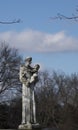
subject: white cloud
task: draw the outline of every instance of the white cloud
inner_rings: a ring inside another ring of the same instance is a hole
[[[12,45],[12,46],[18,48],[16,49],[20,49],[20,51],[24,51],[39,52],[49,52],[64,51],[78,51],[78,39],[76,39],[70,36],[67,36],[65,32],[64,31],[56,33],[57,34],[51,34],[37,31],[33,30],[23,30],[25,31],[17,32],[13,31],[1,32],[0,35],[0,41],[2,42],[4,41]]]

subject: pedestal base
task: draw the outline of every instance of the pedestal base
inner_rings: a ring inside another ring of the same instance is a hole
[[[19,125],[18,129],[23,130],[23,129],[26,130],[39,130],[37,129],[41,130],[41,127],[39,123],[32,124],[30,123],[26,123],[28,124],[23,124]]]
[[[19,125],[18,129],[22,129],[23,130],[23,129],[26,130],[32,130],[32,125],[29,123],[25,124],[23,124]]]

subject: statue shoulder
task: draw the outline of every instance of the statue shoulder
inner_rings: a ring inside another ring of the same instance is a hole
[[[24,70],[26,68],[24,64],[21,64],[20,67],[20,69]]]
[[[29,69],[24,65],[26,64],[23,64],[20,66],[20,70],[23,71],[27,71]]]
[[[25,67],[25,65],[23,64],[21,64],[20,67]]]

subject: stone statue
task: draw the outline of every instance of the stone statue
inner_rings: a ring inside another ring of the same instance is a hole
[[[20,80],[22,83],[22,123],[19,127],[19,129],[27,129],[25,128],[30,129],[32,128],[32,124],[36,124],[37,123],[36,120],[36,109],[35,104],[34,91],[34,87],[35,85],[38,81],[38,71],[40,67],[39,64],[36,64],[33,68],[31,65],[32,61],[32,57],[27,57],[25,60],[25,64],[23,65],[21,65],[20,70]]]

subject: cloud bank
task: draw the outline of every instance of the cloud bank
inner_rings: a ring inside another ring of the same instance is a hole
[[[26,51],[31,52],[29,51],[34,52],[54,52],[69,51],[78,51],[78,39],[76,39],[72,37],[67,35],[64,31],[53,34],[47,33],[42,32],[33,30],[25,30],[20,32],[10,31],[4,32],[0,32],[0,42],[4,42],[4,41],[10,44],[11,46],[16,48],[23,52]]]

